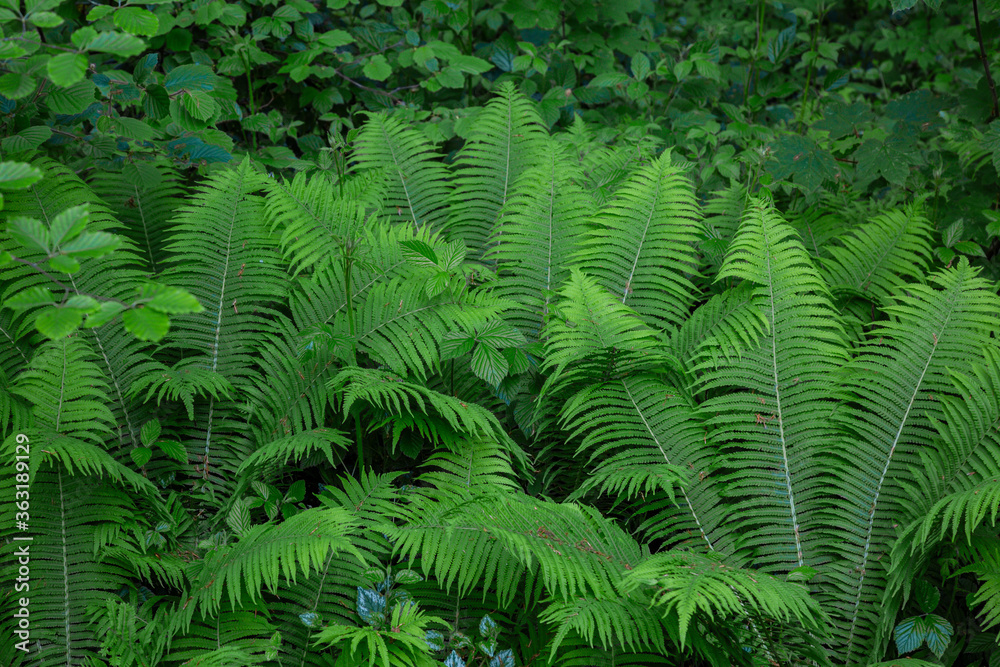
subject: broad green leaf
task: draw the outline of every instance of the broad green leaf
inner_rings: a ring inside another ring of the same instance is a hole
[[[215,114],[218,109],[215,99],[205,92],[197,91],[189,91],[181,98],[184,109],[193,117],[199,120],[208,120]]]
[[[162,428],[158,419],[152,419],[144,424],[140,432],[140,438],[143,445],[150,446],[154,441],[160,437]]]
[[[884,141],[872,140],[865,141],[853,156],[857,161],[857,181],[861,187],[865,187],[873,180],[881,175],[890,183],[896,185],[903,185],[908,177],[911,165],[920,165],[920,159],[916,152],[916,147],[911,137],[895,134]]]
[[[769,171],[778,181],[794,176],[794,181],[809,191],[819,188],[825,180],[833,180],[839,172],[832,155],[827,151],[821,148],[811,139],[797,135],[784,135],[778,140],[774,149],[775,163],[770,164]]]
[[[507,374],[509,367],[507,359],[496,349],[488,344],[480,343],[474,348],[471,365],[472,372],[492,387],[498,386]]]
[[[36,219],[32,218],[18,217],[8,222],[8,232],[12,238],[26,248],[32,250],[41,251],[48,254],[52,245],[49,231],[43,223]]]
[[[631,69],[633,77],[639,81],[644,81],[650,73],[650,62],[646,55],[641,52],[637,52],[631,59]]]
[[[91,328],[101,326],[111,321],[120,313],[124,310],[124,306],[117,302],[109,301],[101,304],[100,308],[95,312],[88,313],[87,319],[84,325],[87,328]]]
[[[392,74],[392,69],[384,55],[379,54],[370,58],[363,68],[363,72],[366,77],[378,81],[384,81]]]
[[[130,455],[133,461],[137,466],[142,467],[148,463],[152,456],[152,450],[148,447],[142,446],[144,447],[135,447],[130,451]]]
[[[83,79],[65,88],[53,88],[49,89],[45,98],[45,102],[51,111],[57,114],[63,114],[70,115],[82,112],[95,102],[95,93],[97,89],[94,83],[88,79]]]
[[[121,240],[118,236],[104,232],[83,233],[71,242],[64,244],[61,248],[62,252],[74,254],[79,257],[99,257],[114,251],[121,244]]]
[[[119,9],[115,12],[113,21],[116,26],[127,33],[134,35],[143,35],[150,36],[155,35],[159,27],[159,20],[156,15],[149,11],[138,7],[130,6]]]
[[[123,59],[138,55],[146,48],[145,42],[136,36],[112,31],[100,33],[85,45],[88,50],[108,53]]]
[[[86,73],[88,65],[88,57],[84,54],[62,53],[51,58],[47,64],[48,77],[55,85],[65,88],[77,83],[83,79]]]
[[[928,614],[934,611],[937,607],[940,600],[940,593],[937,587],[923,579],[919,579],[914,583],[913,593],[913,597],[923,613]]]
[[[181,463],[188,463],[187,451],[181,443],[174,441],[161,440],[156,442],[156,446],[168,457]]]
[[[38,331],[48,338],[55,340],[65,337],[77,329],[83,320],[84,311],[73,308],[66,308],[50,307],[42,312],[37,318],[35,323]]]
[[[167,91],[172,94],[182,90],[193,91],[213,91],[216,77],[212,69],[204,65],[188,65],[176,66],[166,75],[163,84]]]
[[[142,100],[142,105],[143,109],[148,116],[155,120],[161,119],[169,116],[170,110],[170,99],[169,94],[165,87],[157,84],[154,84],[147,87]]]
[[[28,74],[11,72],[0,76],[0,94],[10,99],[14,100],[22,98],[31,93],[36,88],[36,80]]]
[[[147,307],[167,314],[184,314],[201,312],[203,308],[196,298],[184,289],[151,283],[141,287],[139,291],[139,299],[145,301]]]
[[[3,303],[3,306],[15,310],[21,310],[46,305],[51,305],[57,303],[57,297],[49,288],[41,286],[35,286],[17,292]]]
[[[122,315],[124,325],[127,330],[141,340],[158,341],[165,336],[169,328],[169,319],[166,314],[149,308],[138,307],[124,311]]]
[[[2,141],[3,150],[9,153],[19,153],[33,150],[49,139],[52,135],[52,131],[49,127],[42,125],[25,128],[13,136],[6,137]]]
[[[78,261],[72,257],[67,255],[57,255],[50,258],[48,262],[50,268],[57,272],[69,274],[75,273],[80,269],[80,265]]]
[[[50,225],[51,242],[56,248],[60,243],[71,241],[83,232],[89,220],[89,204],[84,204],[66,209],[54,217]]]
[[[64,19],[54,12],[44,11],[30,13],[28,20],[37,27],[45,29],[56,27],[64,23]]]
[[[5,161],[0,163],[0,191],[12,191],[25,189],[42,178],[42,172],[38,169],[26,163]]]

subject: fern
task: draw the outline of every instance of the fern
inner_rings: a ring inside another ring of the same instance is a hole
[[[922,275],[930,258],[929,236],[931,231],[929,222],[915,205],[903,211],[891,211],[877,216],[869,222],[839,239],[843,245],[830,247],[830,258],[823,262],[824,278],[831,287],[872,294],[876,299],[885,297],[907,282],[907,278]]]
[[[455,188],[451,197],[447,231],[450,236],[464,241],[471,249],[473,257],[481,257],[486,249],[487,241],[494,233],[501,211],[510,197],[513,184],[522,173],[536,163],[538,145],[545,133],[539,115],[533,104],[508,81],[496,87],[497,94],[477,117],[474,131],[455,159]]]
[[[743,279],[754,284],[755,299],[770,332],[757,349],[744,353],[741,359],[712,369],[706,361],[700,367],[704,374],[698,390],[709,392],[728,390],[703,404],[732,471],[721,478],[734,502],[725,509],[731,515],[728,533],[740,535],[740,552],[755,555],[755,563],[767,571],[782,571],[818,561],[810,537],[815,538],[811,514],[817,503],[817,479],[823,471],[815,465],[815,458],[835,435],[830,416],[834,386],[831,376],[847,357],[840,331],[824,286],[792,229],[766,203],[754,200],[748,208],[717,279]],[[757,334],[752,328],[747,337]]]
[[[439,230],[446,220],[448,199],[451,191],[447,170],[439,163],[432,147],[421,132],[403,125],[398,118],[384,114],[373,114],[360,132],[355,143],[353,156],[358,169],[375,169],[392,173],[391,183],[384,202],[385,210],[393,221],[411,222],[416,229],[427,226],[432,230]]]
[[[636,171],[596,216],[597,229],[591,232],[583,243],[578,258],[593,276],[623,304],[631,306],[650,326],[675,328],[683,321],[694,294],[694,287],[687,274],[693,274],[696,261],[695,244],[702,231],[692,186],[679,169],[671,165],[671,155],[668,150],[653,163]]]
[[[507,314],[506,319],[532,338],[537,338],[549,313],[555,290],[569,277],[570,259],[591,212],[590,200],[577,183],[583,178],[561,146],[549,139],[541,164],[526,170],[513,185],[495,234],[497,241],[486,258],[497,261],[498,269],[497,293],[518,303],[518,307]]]
[[[907,285],[907,293],[893,296],[893,305],[885,307],[891,318],[871,334],[860,356],[851,366],[847,386],[858,405],[841,411],[845,429],[857,435],[838,447],[835,461],[836,492],[846,499],[844,511],[831,510],[831,524],[837,527],[842,546],[838,551],[844,561],[838,568],[836,582],[847,602],[840,626],[847,663],[870,650],[876,590],[884,586],[885,568],[875,557],[876,545],[887,544],[892,538],[892,521],[898,517],[902,488],[896,480],[907,478],[906,471],[917,464],[917,451],[934,441],[933,425],[928,418],[943,419],[940,399],[953,391],[948,370],[967,371],[990,343],[991,332],[996,331],[1000,299],[964,260],[955,268],[930,276],[931,285]]]

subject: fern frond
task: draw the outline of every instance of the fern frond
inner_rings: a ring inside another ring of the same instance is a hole
[[[346,536],[357,524],[345,511],[335,508],[311,508],[295,514],[277,525],[268,524],[252,526],[235,544],[210,549],[202,559],[191,564],[189,571],[192,583],[192,603],[207,616],[215,616],[219,611],[224,597],[233,608],[240,608],[245,594],[254,603],[264,586],[273,593],[277,590],[281,577],[294,585],[299,569],[304,576],[324,565],[330,550],[354,553],[363,561]]]
[[[463,240],[470,249],[472,258],[481,257],[486,249],[487,241],[493,233],[502,209],[508,200],[514,183],[523,172],[537,162],[541,139],[547,135],[534,104],[509,82],[505,82],[496,87],[497,96],[490,100],[477,117],[474,131],[456,157],[454,167],[455,189],[451,197],[447,231],[449,237]]]
[[[495,242],[485,259],[497,261],[498,279],[495,290],[519,305],[505,316],[507,321],[532,338],[537,339],[546,320],[555,291],[569,277],[569,261],[579,239],[584,233],[586,220],[593,211],[589,198],[579,185],[583,176],[562,147],[553,140],[545,140],[539,165],[528,169],[515,181],[498,223]]]
[[[189,632],[173,640],[166,661],[196,665],[200,667],[231,667],[235,665],[254,667],[272,661],[280,640],[275,634],[276,628],[268,621],[267,614],[236,610],[224,612],[206,622],[192,625]]]
[[[875,545],[890,543],[893,537],[892,523],[898,519],[903,488],[898,481],[910,478],[908,471],[918,464],[918,451],[934,442],[932,419],[943,420],[941,398],[954,391],[949,370],[968,372],[986,348],[996,344],[990,338],[1000,322],[1000,298],[963,258],[956,267],[930,276],[930,285],[910,284],[885,309],[891,318],[872,332],[860,356],[851,366],[847,385],[857,406],[842,410],[843,427],[855,435],[836,448],[834,493],[844,499],[841,507],[830,507],[831,524],[838,527],[838,552],[844,560],[835,579],[846,601],[841,632],[847,662],[867,653],[871,639],[868,631],[877,591],[884,587],[884,567],[875,557]]]
[[[681,397],[679,392],[652,375],[631,374],[590,385],[569,399],[562,410],[562,419],[571,439],[581,437],[578,453],[589,452],[589,463],[600,462],[569,499],[580,497],[592,488],[630,499],[641,493],[663,493],[668,499],[648,518],[656,537],[670,545],[684,539],[697,539],[699,547],[716,548],[712,537],[722,517],[716,508],[718,501],[717,493],[704,478],[713,471],[713,450],[706,446],[706,430],[692,407]]]
[[[273,305],[286,294],[287,280],[274,240],[264,224],[264,199],[256,193],[267,186],[267,178],[255,172],[247,159],[236,169],[216,172],[190,199],[191,203],[178,211],[168,251],[172,253],[171,265],[164,273],[164,282],[188,289],[206,308],[197,315],[176,317],[165,345],[168,349],[177,349],[203,369],[221,375],[237,389],[256,386],[259,380],[255,368],[257,342],[271,328],[267,318],[274,315]],[[192,458],[202,461],[201,478],[228,489],[240,462],[249,454],[248,429],[235,404],[210,398],[194,428],[184,431]]]
[[[406,381],[385,371],[350,367],[342,370],[329,384],[331,391],[342,395],[343,409],[346,415],[357,401],[362,401],[375,408],[385,423],[393,423],[393,440],[397,441],[403,428],[415,428],[424,438],[454,446],[466,439],[482,438],[517,449],[492,413],[478,405],[466,403],[456,398],[429,389],[420,384]]]
[[[392,222],[405,221],[418,229],[425,226],[436,232],[442,227],[448,215],[447,203],[451,190],[448,171],[441,162],[434,148],[423,133],[404,125],[398,117],[379,112],[370,116],[355,141],[353,159],[357,162],[356,169],[378,169],[391,174],[384,209]]]
[[[716,367],[740,358],[744,352],[756,348],[770,331],[770,324],[765,312],[759,305],[755,285],[750,282],[743,282],[733,288],[714,296],[695,310],[670,339],[670,350],[688,369],[709,364]]]
[[[910,279],[922,277],[931,256],[930,239],[931,225],[916,205],[911,205],[904,210],[894,210],[878,215],[868,223],[839,238],[842,245],[829,247],[830,257],[822,262],[824,278],[832,289],[840,288],[872,294],[877,300],[887,296]]]
[[[267,222],[273,232],[279,232],[284,255],[295,267],[294,276],[305,270],[320,268],[339,258],[338,249],[361,235],[366,221],[379,210],[384,188],[381,172],[372,172],[348,180],[350,197],[338,197],[331,179],[323,172],[308,178],[305,172],[299,172],[291,182],[268,181],[264,210]]]
[[[145,263],[154,275],[160,271],[165,257],[164,250],[168,240],[171,219],[186,194],[179,182],[179,177],[172,169],[158,164],[150,164],[145,167],[158,174],[158,183],[145,188],[128,183],[120,173],[96,171],[88,182],[90,186],[101,200],[106,203],[117,218],[124,226],[124,235],[131,239]]]
[[[703,372],[699,391],[727,390],[704,404],[732,471],[721,478],[734,502],[726,508],[731,512],[730,532],[739,536],[741,549],[754,554],[756,565],[765,571],[786,571],[817,558],[808,540],[817,538],[811,526],[810,511],[819,499],[816,480],[823,470],[816,465],[815,454],[825,449],[836,432],[829,418],[835,386],[831,376],[846,359],[846,349],[835,313],[826,296],[826,290],[795,233],[767,203],[757,200],[751,202],[717,279],[737,278],[754,284],[754,298],[770,333],[756,349],[745,352],[740,359],[715,367],[713,361],[705,361],[695,369]]]
[[[697,256],[695,246],[703,230],[691,183],[679,168],[672,165],[670,151],[665,151],[654,163],[636,170],[594,218],[598,227],[583,241],[578,257],[584,271],[593,276],[623,304],[632,307],[649,326],[674,329],[684,321],[695,291],[689,276],[696,273]]]
[[[503,605],[510,604],[520,589],[519,585],[528,571],[538,567],[547,591],[565,600],[589,592],[613,599],[620,570],[640,560],[641,549],[625,532],[592,509],[581,506],[540,501],[521,494],[499,494],[480,488],[461,496],[443,497],[415,503],[409,508],[410,518],[404,525],[389,530],[399,556],[405,558],[419,555],[425,575],[433,571],[436,580],[448,590],[456,584],[459,595],[464,595],[475,585],[494,587]]]
[[[547,384],[552,386],[572,363],[574,367],[568,375],[579,373],[578,367],[586,365],[600,368],[600,372],[610,372],[623,361],[634,360],[657,350],[661,342],[655,331],[645,324],[630,307],[626,306],[600,286],[596,280],[573,267],[569,281],[559,290],[560,300],[544,332],[546,340],[546,356],[543,369],[553,369]]]
[[[668,652],[664,638],[667,632],[662,621],[662,616],[650,609],[648,604],[625,598],[613,600],[579,598],[571,602],[550,604],[539,616],[539,620],[559,627],[550,644],[549,659],[553,660],[567,635],[574,631],[591,646],[595,645],[594,638],[595,632],[600,643],[605,650],[619,645],[631,651],[651,649],[660,654]]]
[[[785,582],[765,573],[731,566],[715,557],[677,551],[652,555],[623,576],[621,587],[624,592],[635,591],[652,584],[655,605],[663,608],[664,615],[676,611],[679,619],[680,643],[685,646],[692,619],[703,613],[709,620],[721,616],[742,617],[751,609],[753,613],[787,623],[793,621],[819,634],[828,620],[817,602],[810,597],[806,588],[798,584]]]

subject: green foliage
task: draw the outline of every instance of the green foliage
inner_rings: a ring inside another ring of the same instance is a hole
[[[0,434],[9,475],[0,482],[4,580],[17,579],[19,537],[31,534],[30,643],[0,646],[2,664],[177,665],[626,665],[967,664],[1000,655],[990,634],[999,622],[1000,388],[996,107],[989,81],[996,7],[900,3],[892,23],[880,24],[876,7],[756,4],[719,11],[695,3],[411,2],[172,3],[78,7],[53,1],[0,8],[0,192]],[[18,598],[6,597],[1,632],[16,638]]]

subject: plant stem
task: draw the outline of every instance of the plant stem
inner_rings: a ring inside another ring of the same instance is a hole
[[[992,77],[986,52],[984,46],[981,29],[978,6],[978,0],[973,0],[974,19],[977,39],[980,53],[980,57],[991,94],[993,103],[991,119],[1000,118],[1000,104],[998,104],[998,97],[994,81]]]

